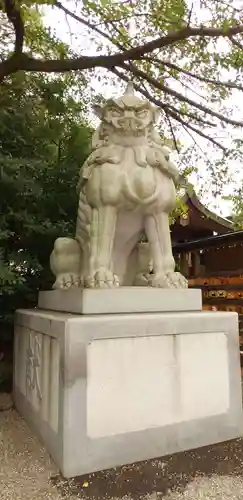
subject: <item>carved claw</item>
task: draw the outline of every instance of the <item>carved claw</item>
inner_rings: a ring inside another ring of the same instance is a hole
[[[188,283],[186,279],[181,273],[177,272],[172,272],[162,273],[162,272],[154,275],[151,279],[149,284],[153,287],[166,288],[176,288],[178,289],[183,288],[188,288]]]
[[[119,287],[119,280],[117,276],[112,273],[109,269],[103,268],[101,268],[97,271],[96,271],[90,276],[85,280],[85,286],[89,288],[108,288]]]
[[[155,274],[150,276],[149,282],[149,286],[153,287],[162,288],[168,288],[167,285],[166,274],[162,272],[160,273],[155,273]]]
[[[166,273],[166,277],[168,285],[167,288],[179,288],[177,289],[184,288],[188,288],[188,282],[187,280],[181,273],[177,272],[168,272],[170,273]]]
[[[67,273],[63,274],[59,274],[53,286],[53,289],[60,289],[64,290],[72,288],[78,288],[82,286],[82,281],[79,275],[72,273]]]

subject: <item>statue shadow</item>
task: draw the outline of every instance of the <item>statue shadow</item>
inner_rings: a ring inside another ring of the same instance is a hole
[[[179,453],[162,458],[144,461],[91,474],[74,478],[70,480],[66,480],[59,476],[52,477],[52,481],[64,496],[68,493],[83,499],[106,499],[127,497],[137,500],[149,495],[156,500],[162,498],[167,494],[173,491],[183,492],[188,484],[192,482],[195,478],[205,477],[210,477],[215,475],[222,476],[243,476],[243,439],[238,439],[190,451]]]

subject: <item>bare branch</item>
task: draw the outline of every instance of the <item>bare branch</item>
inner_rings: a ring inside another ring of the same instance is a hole
[[[203,125],[210,127],[216,127],[216,125],[217,124],[202,118],[196,114],[195,113],[191,113],[188,111],[181,110],[175,107],[171,104],[166,104],[162,105],[162,101],[153,98],[153,96],[147,90],[148,99],[159,107],[163,109],[164,110],[170,110],[175,113],[183,116],[189,118],[195,122],[199,122]],[[131,73],[133,70],[133,64],[129,65]],[[140,85],[142,85],[145,89],[144,82],[140,81]],[[140,88],[139,85],[137,90],[141,92]]]
[[[161,108],[164,112],[169,114],[171,117],[182,125],[193,131],[205,139],[206,139],[218,148],[226,152],[226,148],[219,143],[214,139],[204,133],[181,118],[181,116],[173,110],[171,106],[164,104],[153,96],[147,91],[141,88],[138,84],[134,83],[134,88],[157,106]],[[111,72],[112,72],[117,76],[124,81],[129,82],[130,78],[125,74],[116,68],[111,68]]]
[[[201,124],[210,127],[215,127],[217,126],[216,123],[211,122],[202,118],[199,116],[189,112],[188,111],[180,110],[169,104],[168,103],[168,108],[182,116],[189,118],[195,122],[203,123]]]
[[[174,145],[177,152],[179,155],[179,149],[177,144],[177,140],[173,129],[169,115],[165,110],[166,118],[167,120],[169,125],[171,136],[172,136]]]
[[[69,30],[69,34],[71,43],[72,43],[72,33],[68,18],[68,16],[69,15],[65,14],[65,17],[67,25]]]
[[[122,16],[118,18],[112,19],[106,19],[95,25],[96,27],[102,25],[104,25],[112,23],[117,23],[123,21],[123,20],[132,19],[135,17],[151,17],[150,13],[146,12],[141,12],[143,13],[139,13],[128,15]]]
[[[219,7],[221,3],[222,4],[226,6],[228,8],[232,10],[234,11],[232,12],[237,12],[242,13],[242,9],[241,8],[237,8],[234,4],[233,2],[233,4],[229,2],[227,2],[223,0],[213,0],[217,3],[219,3]]]
[[[104,38],[106,39],[114,45],[123,50],[122,46],[119,47],[119,45],[114,43],[113,39],[106,33],[99,29],[97,25],[91,23],[85,19],[77,15],[62,5],[62,3],[57,0],[56,0],[53,5],[65,13],[66,16],[70,16],[72,18],[76,21],[79,22],[88,28],[94,31]]]
[[[168,87],[164,85],[146,73],[137,68],[134,64],[132,66],[125,63],[121,65],[124,68],[132,71],[134,75],[144,79],[154,87],[162,91],[166,94],[170,95],[182,102],[186,102],[192,106],[197,108],[205,113],[215,117],[224,122],[230,124],[238,126],[242,126],[243,122],[241,121],[233,120],[201,104],[196,102],[181,94],[175,90]]]
[[[184,69],[177,65],[168,61],[161,60],[157,58],[151,57],[146,57],[145,55],[144,59],[149,61],[152,63],[156,63],[159,65],[164,65],[168,67],[184,74],[200,81],[217,86],[222,86],[227,88],[236,89],[240,91],[243,91],[243,86],[237,84],[233,82],[225,81],[221,81],[207,78],[194,73]],[[243,47],[242,45],[242,49],[243,51]]]
[[[197,142],[195,139],[195,138],[191,132],[187,129],[185,125],[182,125],[182,126],[186,133],[190,136],[196,147],[200,150],[203,155],[205,155],[205,151],[203,151],[201,147]]]
[[[231,41],[233,45],[237,46],[239,49],[243,51],[243,45],[234,38],[233,39],[232,35],[229,35],[228,37],[230,41]]]
[[[194,94],[207,103],[207,96],[205,96],[200,93],[195,89],[193,88],[184,81],[183,80],[179,80],[180,85],[183,87],[187,90],[189,90],[189,92]],[[177,82],[178,82],[178,80],[174,75],[170,75],[169,78],[171,78]]]
[[[181,117],[176,117],[175,115],[174,119],[180,122],[186,128],[191,130],[205,139],[206,139],[209,141],[218,148],[224,151],[225,153],[227,150],[227,148],[226,148],[221,144],[217,141],[200,130],[190,124],[182,119]]]
[[[189,14],[187,24],[188,28],[190,26],[192,14],[194,5],[192,1],[192,3],[191,8]]]

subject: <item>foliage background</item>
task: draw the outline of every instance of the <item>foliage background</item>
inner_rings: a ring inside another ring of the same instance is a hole
[[[85,78],[76,74],[57,75],[31,74],[20,72],[5,79],[0,86],[0,269],[0,388],[10,384],[11,360],[14,311],[20,307],[36,306],[37,293],[39,289],[50,287],[53,280],[49,268],[49,257],[55,240],[59,235],[74,235],[77,204],[76,188],[79,169],[88,154],[92,128],[86,119],[88,102]],[[68,51],[67,47],[51,36],[42,24],[40,15],[35,14],[29,17],[29,44],[34,50],[36,42],[36,29],[44,53],[63,51]]]

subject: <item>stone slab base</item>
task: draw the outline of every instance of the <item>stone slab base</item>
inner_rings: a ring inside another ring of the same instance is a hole
[[[237,314],[225,312],[199,312],[78,316],[38,310],[21,310],[16,313],[15,334],[15,352],[14,397],[17,408],[45,445],[66,478],[177,452],[243,436],[243,424]]]
[[[79,314],[105,314],[146,312],[197,311],[202,310],[202,298],[200,289],[165,289],[142,287],[121,287],[113,289],[80,289],[44,291],[39,293],[38,302],[39,309],[49,310]]]

